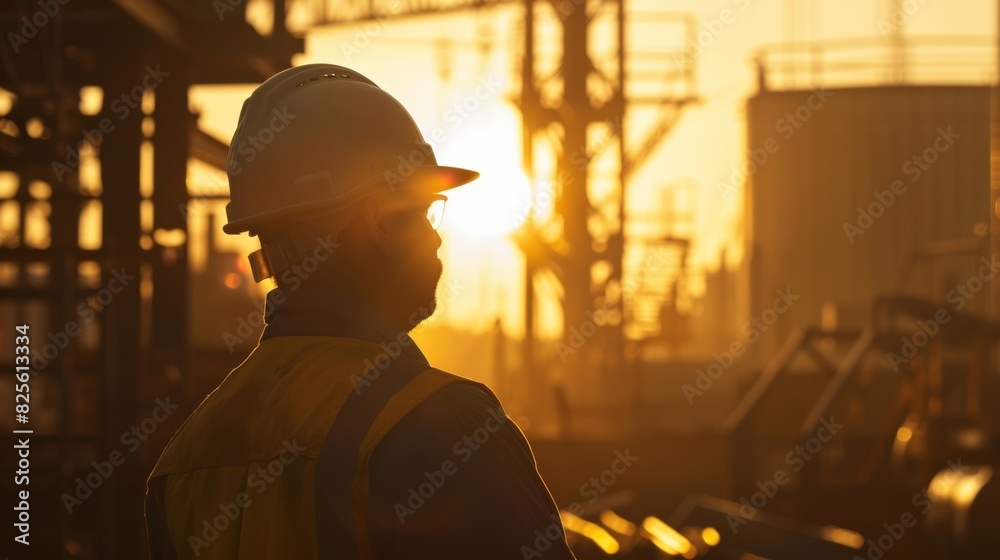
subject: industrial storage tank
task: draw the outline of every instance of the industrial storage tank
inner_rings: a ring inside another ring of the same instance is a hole
[[[899,282],[914,255],[932,243],[960,239],[973,244],[977,236],[985,236],[989,221],[990,87],[980,84],[917,85],[903,84],[771,89],[762,65],[759,92],[747,101],[748,151],[743,171],[746,185],[747,251],[751,318],[772,306],[778,290],[789,290],[798,298],[772,325],[775,332],[762,339],[762,357],[767,359],[795,328],[808,326],[859,327],[865,322],[874,297],[902,289],[940,299],[953,287],[977,271],[973,264],[982,254],[938,261],[933,272],[918,264],[907,282]],[[967,306],[983,309],[985,290]],[[988,257],[988,240],[982,242]]]

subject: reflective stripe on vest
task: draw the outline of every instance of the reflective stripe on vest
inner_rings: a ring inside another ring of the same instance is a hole
[[[373,451],[394,426],[429,396],[444,386],[456,382],[471,381],[433,368],[428,369],[426,364],[400,357],[370,382],[360,383],[344,403],[334,420],[318,459],[320,464],[332,464],[355,471],[353,480],[343,477],[322,478],[323,468],[317,468],[317,490],[329,485],[336,496],[349,497],[354,509],[354,525],[341,532],[335,519],[330,518],[330,511],[323,506],[322,500],[317,499],[317,535],[320,558],[357,558],[367,560],[373,559],[373,547],[369,530],[368,514],[369,464]]]

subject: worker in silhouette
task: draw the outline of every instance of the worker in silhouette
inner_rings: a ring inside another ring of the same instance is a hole
[[[442,241],[436,231],[445,198],[440,192],[475,180],[478,172],[439,165],[408,112],[391,96],[354,70],[323,63],[285,70],[266,81],[245,101],[230,149],[228,167],[231,195],[224,232],[259,236],[262,248],[249,256],[256,281],[273,278],[278,286],[266,295],[264,331],[257,347],[198,407],[170,440],[148,479],[145,520],[153,559],[333,559],[475,559],[572,558],[556,506],[539,474],[526,439],[486,386],[432,367],[407,333],[434,312],[442,263],[436,255]]]

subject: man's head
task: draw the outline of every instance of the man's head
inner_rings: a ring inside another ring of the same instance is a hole
[[[266,81],[245,101],[227,160],[232,201],[227,205],[228,222],[223,230],[234,235],[245,231],[260,237],[262,249],[249,256],[256,280],[272,277],[287,291],[303,284],[349,292],[375,304],[402,328],[410,328],[433,311],[435,288],[441,273],[441,262],[436,255],[441,240],[427,218],[428,208],[444,204],[440,192],[473,181],[479,174],[471,170],[438,165],[431,146],[425,143],[411,116],[395,99],[366,78],[344,67],[316,64],[285,70]],[[303,258],[319,260],[323,265],[308,273]],[[337,245],[328,258],[322,258],[332,243],[322,240],[336,240]]]
[[[369,197],[333,214],[294,224],[284,231],[261,233],[262,243],[267,244],[291,236],[310,262],[299,261],[273,277],[276,284],[292,296],[302,285],[354,295],[365,301],[374,302],[397,325],[408,330],[433,313],[436,307],[435,291],[442,272],[442,263],[437,253],[442,241],[435,228],[439,225],[445,199],[443,195],[406,195],[384,194]]]

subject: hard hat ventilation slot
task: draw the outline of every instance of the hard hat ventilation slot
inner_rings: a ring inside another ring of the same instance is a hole
[[[311,77],[297,84],[295,87],[300,87],[313,82],[319,81],[320,77]],[[337,78],[339,74],[333,73],[326,73],[322,75],[322,78]],[[340,74],[339,77],[349,79],[352,77],[345,74]]]

